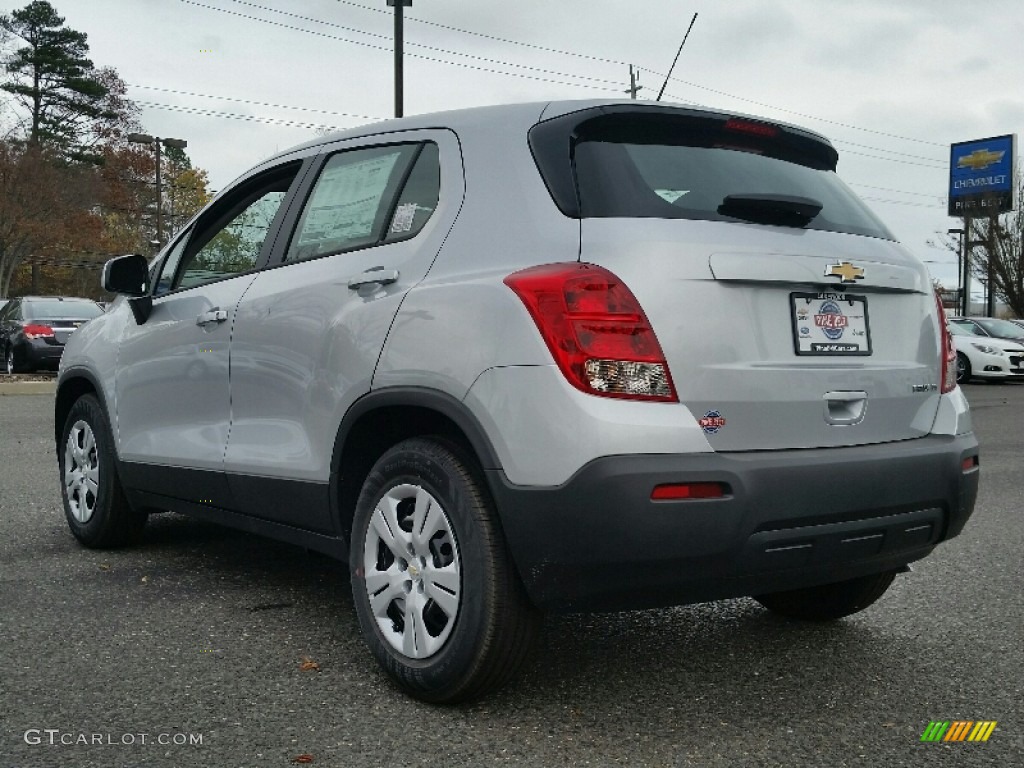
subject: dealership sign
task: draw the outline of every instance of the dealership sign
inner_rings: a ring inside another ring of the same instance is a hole
[[[950,178],[948,202],[948,215],[953,216],[987,216],[1014,210],[1014,166],[1016,151],[1016,135],[1006,135],[985,139],[951,144]]]

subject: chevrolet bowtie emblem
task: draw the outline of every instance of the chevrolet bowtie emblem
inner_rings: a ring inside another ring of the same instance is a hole
[[[957,168],[969,168],[975,171],[983,170],[991,165],[1000,162],[1005,154],[1005,151],[989,151],[985,149],[978,149],[967,155],[958,158],[957,163]]]
[[[826,267],[824,274],[826,276],[840,277],[842,283],[853,283],[857,280],[864,280],[864,269],[857,267],[850,263],[844,261],[839,263]]]

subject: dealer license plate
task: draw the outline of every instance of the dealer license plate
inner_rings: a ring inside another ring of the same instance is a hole
[[[796,355],[871,355],[871,347],[866,297],[837,293],[791,293],[791,311]]]

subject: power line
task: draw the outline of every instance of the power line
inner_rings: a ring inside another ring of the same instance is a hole
[[[948,147],[947,144],[909,137],[882,131],[870,129],[793,110],[737,95],[673,77],[670,81],[682,83],[695,88],[749,103],[820,122],[900,140],[937,146]],[[671,94],[665,94],[678,101],[687,102],[685,98]],[[653,70],[641,68],[650,73],[660,76],[665,76]]]
[[[331,130],[339,130],[341,126],[300,122],[278,118],[268,118],[206,109],[164,104],[153,102],[136,102],[142,107],[214,117],[262,123],[287,127],[295,127],[316,130],[320,129]]]
[[[883,157],[853,150],[843,150],[843,154],[860,156],[892,163],[897,163],[916,166],[930,169],[943,171],[947,170],[947,166],[927,164],[911,160],[889,157]],[[877,150],[880,148],[871,148]]]
[[[422,24],[457,32],[481,38],[537,50],[604,63],[616,65],[624,65],[628,66],[628,62],[550,47],[514,40],[456,27],[423,19],[414,16],[404,15],[405,20],[414,21]],[[362,9],[380,13],[391,13],[383,9],[365,5],[347,0],[335,0],[339,3]]]
[[[829,124],[900,140],[939,146],[943,144],[862,127],[780,107],[670,76],[669,80],[712,93]],[[417,18],[409,17],[413,21],[503,43],[594,61],[617,64],[625,63],[618,60],[522,42]],[[386,52],[391,51],[388,47],[342,37],[208,5],[192,0],[181,0],[188,4],[288,29]],[[522,69],[601,84],[618,85],[618,81],[592,77],[518,64],[499,59],[482,57],[427,45],[419,45],[426,49]],[[205,98],[214,98],[261,106],[367,119],[375,117],[271,103],[232,97],[222,97],[151,86],[135,86],[166,92]],[[849,145],[884,153],[926,161],[922,163],[883,157],[845,149],[845,153],[884,161],[915,165],[936,170],[946,170],[942,160],[851,142],[843,142]],[[503,71],[409,52],[412,57],[479,71],[571,86],[597,88],[584,82],[568,82],[516,72]],[[268,7],[246,0],[229,0],[242,5],[385,40],[391,37]],[[209,116],[318,129],[335,127],[273,118],[259,118],[209,110]],[[385,10],[345,0],[336,0],[344,4],[379,13],[389,13]],[[176,107],[177,111],[206,114],[198,110]],[[637,67],[659,77],[664,75],[649,68]],[[153,105],[159,109],[176,109],[169,105]],[[686,101],[675,95],[668,94],[671,98]]]
[[[605,91],[616,91],[620,82],[566,73],[554,72],[561,76],[602,83],[608,85],[596,85],[585,82],[570,82],[532,75],[520,72],[509,72],[410,52],[404,55],[413,58],[461,67],[467,69],[562,85],[587,88]],[[318,31],[295,26],[238,12],[212,6],[192,0],[179,0],[187,4],[283,28],[376,50],[392,52],[388,47],[342,37]],[[506,63],[505,66],[524,66]]]
[[[938,163],[943,165],[941,167],[946,168],[945,159],[939,159],[902,152],[841,140],[842,144],[850,146],[893,154],[914,159],[921,160],[931,163]]]
[[[630,62],[529,43],[501,37],[431,21],[405,14],[406,20],[482,38],[513,45],[587,60],[628,67]],[[920,139],[862,127],[809,114],[746,98],[671,76],[670,81],[677,82],[711,92],[802,117],[842,127],[906,141],[946,147],[943,143]],[[378,13],[389,14],[387,10],[348,0],[335,0],[339,3]],[[666,73],[643,67],[636,68],[664,78]],[[687,100],[671,94],[665,94],[681,102]],[[231,0],[238,3],[243,0]]]
[[[870,201],[884,204],[901,205],[915,207],[920,207],[934,209],[940,209],[940,206],[910,201],[905,201],[888,199],[875,197],[866,196],[859,199],[866,201]],[[941,203],[941,210],[945,212],[945,203]]]
[[[183,2],[207,9],[216,11],[283,28],[378,50],[390,52],[389,48],[325,33],[281,23],[272,20],[208,5],[192,0],[180,0]],[[473,70],[570,86],[595,88],[599,90],[613,90],[610,88],[600,87],[581,82],[568,82],[516,72],[508,72],[419,54],[409,53],[409,56],[430,61],[457,66]],[[517,64],[501,60],[473,56],[473,58],[512,67],[519,67],[548,74],[554,74],[579,80],[588,80],[595,83],[607,84],[612,86],[619,85],[618,81],[579,75]],[[738,96],[676,78],[667,78],[674,81],[679,82],[714,93],[794,114],[813,119],[820,119],[810,115],[776,107],[772,105]],[[230,0],[251,7],[258,8],[330,26],[342,26],[308,17],[290,13],[278,11],[244,0]],[[826,121],[831,123],[891,137],[914,141],[922,141],[868,129],[863,129],[834,121]],[[925,158],[882,148],[863,145],[851,144],[855,146],[859,146],[886,153],[906,155],[912,157],[916,157],[938,163],[930,158]],[[642,67],[636,68],[663,77],[661,73]],[[432,48],[432,50],[443,50],[454,55],[467,55],[440,49]],[[452,28],[456,31],[469,33],[471,31]],[[672,99],[683,100],[672,94],[668,94]],[[379,37],[387,37],[374,33],[364,33]],[[360,7],[369,9],[369,6],[352,4]],[[352,30],[351,26],[342,28]],[[851,154],[863,154],[855,152],[850,151]],[[942,166],[935,165],[930,167],[937,168]]]
[[[551,74],[583,80],[587,80],[607,84],[618,85],[618,81],[552,70],[453,50],[405,40],[404,45],[444,54],[547,74]],[[389,41],[392,40],[392,35],[367,31],[303,15],[268,7],[244,0],[228,0],[242,5],[330,27]],[[245,16],[254,20],[267,21],[258,17]],[[311,30],[293,28],[300,31],[311,32]],[[344,41],[358,44],[359,41]],[[403,12],[403,19],[408,18]]]
[[[902,190],[865,184],[861,184],[847,181],[849,185],[861,188],[877,190],[931,198],[936,199],[940,198],[945,199],[943,195],[928,193],[913,192],[905,190]]]
[[[164,87],[136,84],[130,84],[129,87],[187,96],[235,102],[258,106],[310,112],[322,114],[372,120],[380,120],[385,119],[378,116],[362,115],[314,108],[272,103],[227,96],[220,96],[180,90]]]

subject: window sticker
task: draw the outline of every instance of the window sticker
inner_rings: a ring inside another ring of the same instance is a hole
[[[348,241],[370,236],[380,201],[392,170],[401,152],[397,152],[360,162],[325,168],[310,203],[306,221],[299,241],[300,245],[320,241]]]
[[[416,203],[407,203],[398,206],[393,217],[390,232],[394,234],[400,234],[408,232],[412,229],[414,220],[418,206]]]
[[[689,190],[655,189],[655,193],[670,203],[674,203],[676,200],[689,192]]]

